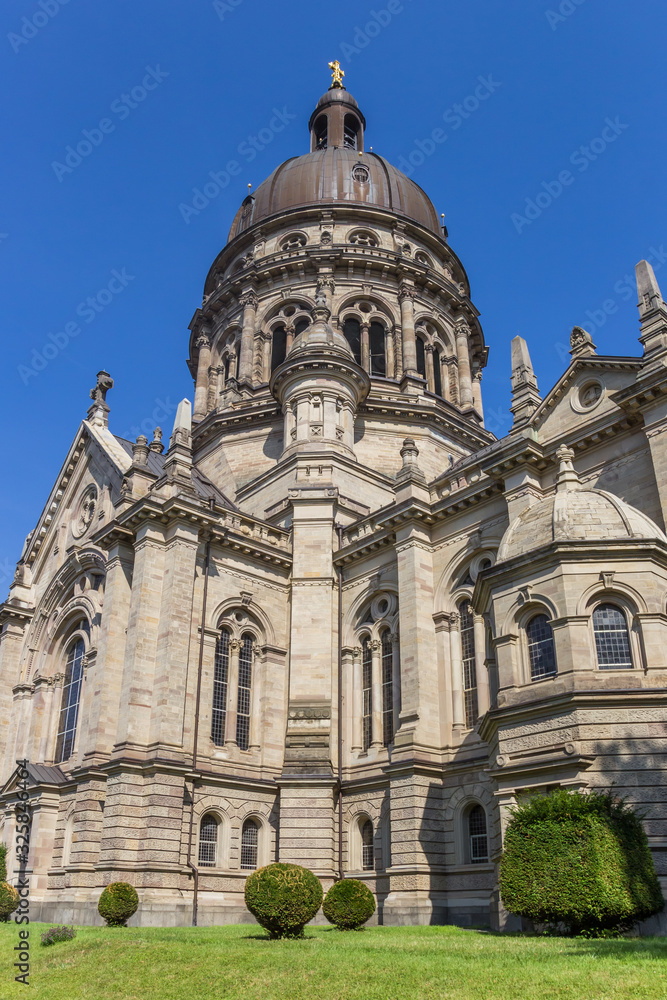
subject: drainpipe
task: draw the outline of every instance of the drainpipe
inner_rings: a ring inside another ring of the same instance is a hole
[[[343,794],[342,785],[342,751],[343,747],[342,732],[342,710],[343,706],[342,685],[342,626],[343,622],[342,605],[342,563],[337,565],[338,604],[338,711],[337,742],[338,764],[338,873],[339,879],[344,879],[343,862],[343,809],[342,798]],[[343,525],[337,525],[339,551],[342,547]]]
[[[206,543],[202,608],[196,696],[195,707],[193,756],[192,765],[192,787],[188,842],[188,848],[186,864],[193,874],[193,901],[192,926],[197,926],[198,902],[198,869],[192,861],[192,853],[195,801],[195,791],[197,779],[199,714],[200,710],[202,672],[203,668],[204,635],[206,615],[210,555],[210,537]],[[211,498],[209,506],[213,509],[213,502]]]

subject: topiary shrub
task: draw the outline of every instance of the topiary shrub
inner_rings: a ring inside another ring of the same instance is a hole
[[[626,805],[609,794],[556,790],[548,794],[534,797],[514,810],[505,835],[504,849],[500,864],[500,890],[503,903],[511,913],[529,918],[535,922],[563,928],[570,934],[602,935],[621,932],[663,909],[664,901],[646,836],[639,817]]]
[[[42,945],[47,946],[63,941],[71,940],[76,936],[76,932],[73,926],[59,925],[51,927],[46,931],[41,933],[41,941]]]
[[[11,913],[17,909],[20,901],[18,890],[6,881],[0,883],[0,921],[7,922]]]
[[[327,892],[323,906],[323,912],[328,921],[341,930],[359,929],[375,912],[376,906],[374,896],[365,883],[359,880],[345,878],[334,883]]]
[[[98,911],[109,926],[125,926],[127,920],[136,912],[139,900],[135,888],[130,884],[123,882],[112,882],[103,890],[98,903]]]
[[[247,877],[245,888],[245,904],[261,926],[268,930],[271,938],[302,938],[304,926],[314,917],[322,904],[323,892],[319,879],[309,870],[297,865],[282,863],[275,863],[256,870]]]

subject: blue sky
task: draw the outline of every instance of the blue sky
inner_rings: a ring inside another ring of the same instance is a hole
[[[509,341],[519,331],[529,343],[541,390],[546,392],[566,366],[569,332],[575,323],[589,328],[601,354],[639,354],[633,264],[649,254],[667,287],[667,205],[664,195],[667,6],[660,0],[389,0],[319,3],[310,0],[7,0],[0,11],[0,60],[3,146],[0,233],[4,362],[0,371],[0,418],[3,435],[3,485],[0,498],[0,588],[4,595],[25,535],[34,526],[88,403],[97,370],[110,370],[116,384],[109,396],[112,430],[134,436],[159,421],[168,435],[177,400],[193,392],[186,364],[189,320],[200,301],[206,272],[222,245],[249,182],[256,186],[283,160],[308,150],[307,120],[329,83],[327,61],[338,57],[367,120],[367,144],[394,163],[404,165],[446,216],[452,246],[467,270],[491,354],[482,385],[489,427],[500,436],[509,428]],[[196,215],[184,210],[212,172],[226,185]],[[233,176],[223,176],[230,160],[241,166]]]

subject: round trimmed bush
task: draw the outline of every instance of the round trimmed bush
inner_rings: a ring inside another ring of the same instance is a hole
[[[334,883],[327,892],[323,906],[323,912],[328,921],[342,930],[358,929],[372,916],[376,908],[374,896],[365,883],[359,880],[345,878]]]
[[[0,884],[0,921],[7,922],[11,913],[15,911],[19,905],[20,899],[17,889],[7,882],[3,880]]]
[[[309,870],[300,866],[286,863],[275,863],[256,870],[247,877],[245,888],[245,904],[261,926],[268,930],[272,938],[302,938],[304,927],[317,913],[322,903],[323,891],[319,879]]]
[[[139,900],[137,892],[133,886],[124,882],[112,882],[103,890],[98,903],[98,911],[109,926],[125,926],[127,920],[136,912]]]
[[[503,903],[511,913],[528,918],[535,922],[565,929],[568,933],[595,936],[621,932],[663,909],[664,901],[645,832],[639,817],[626,805],[607,794],[560,790],[534,797],[526,804],[516,808],[508,825],[500,867],[500,890]]]

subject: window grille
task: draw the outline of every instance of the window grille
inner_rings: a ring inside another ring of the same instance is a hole
[[[460,602],[458,609],[461,617],[461,638],[465,716],[466,728],[473,728],[478,718],[478,703],[477,680],[475,656],[474,623],[473,615],[468,600]]]
[[[593,624],[598,665],[599,669],[624,668],[633,668],[627,623],[625,615],[617,606],[610,604],[600,604],[593,613]]]
[[[236,741],[239,748],[246,751],[249,747],[251,698],[252,662],[254,639],[252,635],[246,633],[242,638],[242,643],[239,658],[239,668],[237,714]]]
[[[470,811],[468,815],[468,830],[469,836],[470,858],[471,864],[488,862],[488,844],[486,822],[486,818],[484,810],[480,805],[476,805]]]
[[[368,750],[372,741],[372,654],[369,638],[363,640],[362,649],[362,696],[363,700],[362,709],[363,739],[363,750]]]
[[[229,662],[229,651],[230,633],[223,629],[216,643],[213,689],[213,700],[211,730],[211,738],[214,744],[218,746],[224,745],[228,686]]]
[[[242,829],[241,850],[241,869],[256,869],[258,861],[258,825],[253,819],[249,819],[244,822]]]
[[[362,870],[373,870],[374,866],[373,828],[371,820],[366,820],[363,824],[361,832],[362,838]]]
[[[393,705],[393,646],[390,632],[387,630],[382,634],[381,645],[382,687],[383,709],[382,719],[383,725],[383,743],[386,747],[393,742],[394,732]]]
[[[82,682],[83,678],[83,664],[85,649],[83,640],[78,638],[69,650],[66,662],[55,754],[55,764],[69,760],[72,754],[75,740]]]
[[[200,829],[198,862],[200,866],[207,866],[211,867],[216,865],[218,826],[216,819],[212,814],[208,813],[202,819],[200,825]]]
[[[346,115],[344,119],[344,135],[343,144],[345,148],[356,150],[358,145],[357,132],[358,134],[358,123],[354,116],[350,115]]]
[[[555,675],[557,671],[556,667],[555,650],[552,629],[545,614],[539,614],[532,618],[526,627],[531,673],[531,679],[535,680]]]

